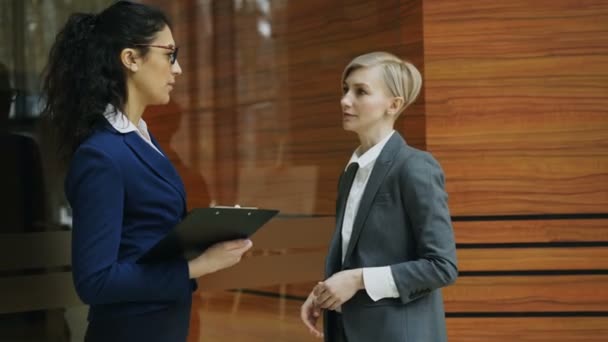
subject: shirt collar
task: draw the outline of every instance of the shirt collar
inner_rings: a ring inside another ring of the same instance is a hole
[[[147,132],[147,125],[141,117],[136,127],[130,120],[129,120],[127,116],[118,109],[113,106],[112,104],[108,104],[105,111],[103,115],[106,119],[112,126],[116,130],[121,133],[125,134],[125,133],[141,131]]]
[[[371,148],[362,155],[360,156],[358,155],[359,147],[354,151],[346,167],[352,163],[356,162],[359,164],[359,168],[364,168],[374,163],[382,151],[382,150],[392,135],[394,134],[395,130],[392,130],[389,134],[378,143]]]

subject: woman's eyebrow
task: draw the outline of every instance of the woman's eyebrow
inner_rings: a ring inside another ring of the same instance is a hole
[[[362,83],[358,82],[360,83],[355,83],[351,85],[353,86],[356,86],[365,88],[369,88],[369,85],[366,83]],[[349,87],[350,85],[346,82],[344,83],[343,84],[344,87]]]
[[[366,83],[354,83],[353,86],[356,86],[362,88],[369,89],[369,85]]]

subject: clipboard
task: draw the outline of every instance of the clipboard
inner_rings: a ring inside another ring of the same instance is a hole
[[[279,212],[279,210],[242,207],[231,207],[218,206],[206,208],[198,208],[191,210],[185,218],[165,237],[138,259],[138,263],[150,263],[167,260],[182,256],[189,260],[198,255],[212,245],[219,242],[250,237],[259,229]]]

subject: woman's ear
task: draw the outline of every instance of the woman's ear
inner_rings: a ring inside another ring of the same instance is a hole
[[[392,116],[392,115],[396,115],[400,111],[404,104],[404,99],[401,97],[393,97],[390,104],[387,112]]]
[[[133,72],[137,71],[139,67],[139,57],[137,51],[131,48],[126,48],[121,51],[120,58],[122,63],[125,68]]]

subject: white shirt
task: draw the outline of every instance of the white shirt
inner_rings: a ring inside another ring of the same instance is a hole
[[[130,121],[126,115],[112,105],[108,104],[104,113],[104,116],[112,126],[115,129],[119,132],[124,134],[129,133],[134,131],[148,144],[155,150],[162,155],[163,155],[161,151],[152,143],[145,121],[141,117],[136,127],[131,121]]]
[[[376,161],[382,150],[395,131],[394,130],[382,140],[367,151],[363,155],[358,156],[359,147],[354,152],[347,166],[352,163],[357,162],[359,166],[349,193],[347,200],[341,232],[342,238],[342,261],[344,262],[345,255],[351,238],[354,221],[356,217],[361,199]],[[382,267],[371,267],[363,268],[363,277],[365,289],[367,293],[372,300],[377,301],[383,298],[398,298],[399,294],[389,265]]]

